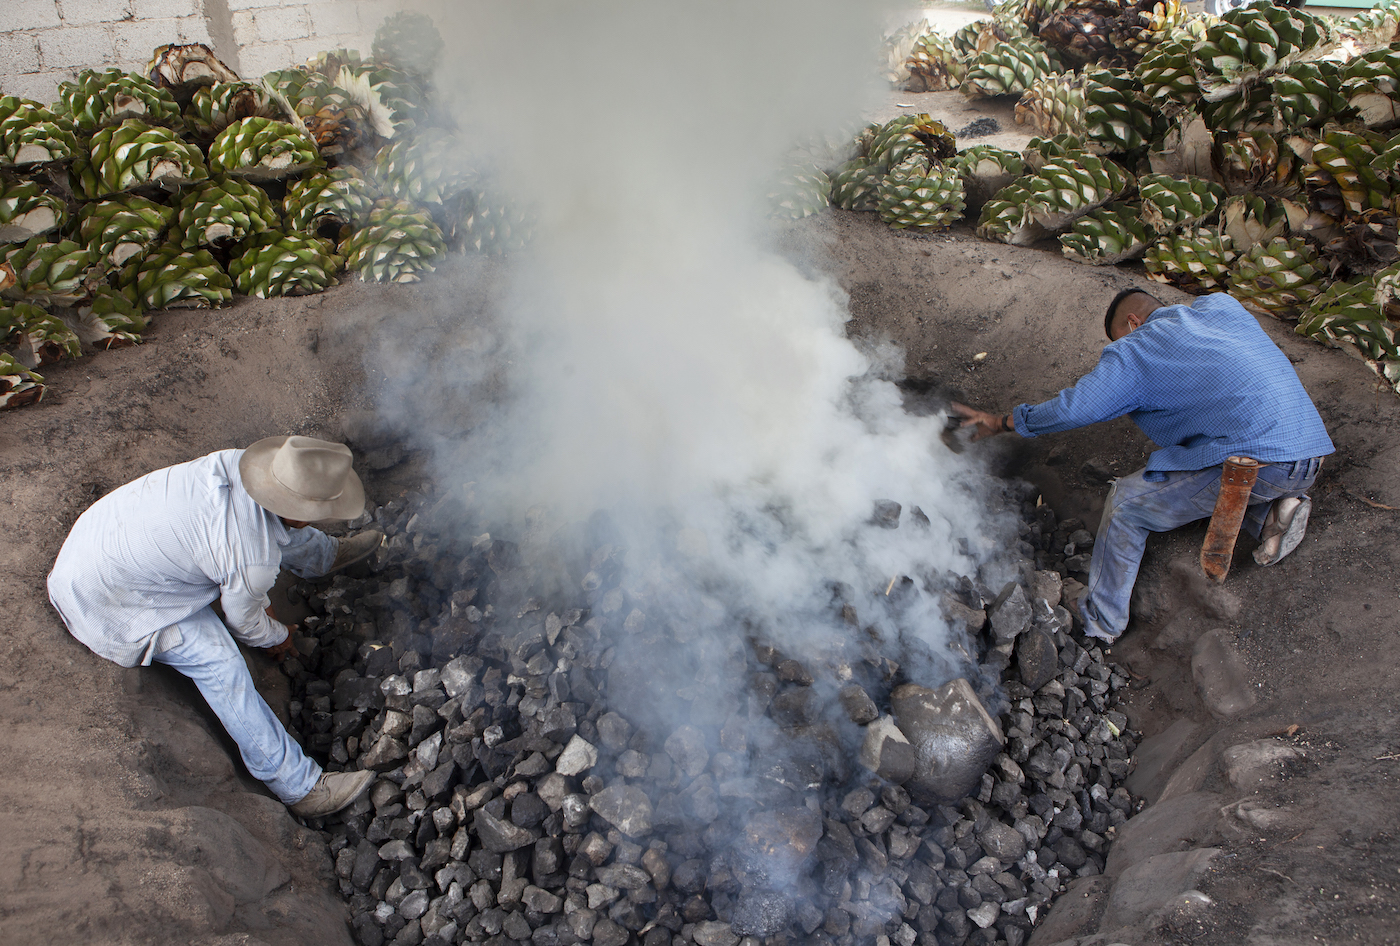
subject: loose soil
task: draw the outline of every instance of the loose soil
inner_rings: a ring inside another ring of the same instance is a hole
[[[43,580],[72,522],[96,496],[147,471],[274,434],[299,433],[339,439],[344,416],[369,405],[382,376],[364,367],[365,343],[403,312],[431,308],[425,290],[348,283],[316,298],[239,302],[228,311],[162,313],[145,344],[51,369],[52,394],[40,405],[0,416],[1,608],[9,620],[0,675],[0,941],[7,943],[345,944],[351,942],[321,836],[296,824],[238,762],[236,752],[191,686],[164,668],[123,670],[94,656],[68,635],[47,603]],[[1143,734],[1182,733],[1138,782],[1148,799],[1161,795],[1168,778],[1278,815],[1266,829],[1229,815],[1194,841],[1222,849],[1199,886],[1214,905],[1143,922],[1116,937],[1137,943],[1400,943],[1400,737],[1395,733],[1400,556],[1400,402],[1353,356],[1295,337],[1286,324],[1262,321],[1311,391],[1337,445],[1315,490],[1310,535],[1294,555],[1272,569],[1255,567],[1244,539],[1225,587],[1208,588],[1195,576],[1202,524],[1159,537],[1149,545],[1130,629],[1112,654],[1139,675],[1125,711]],[[1148,284],[1139,269],[1082,267],[1047,251],[979,242],[966,226],[929,238],[899,234],[871,215],[830,211],[789,228],[781,242],[807,265],[829,273],[850,293],[850,335],[864,343],[891,339],[904,349],[910,390],[999,410],[1047,398],[1093,366],[1100,346],[1102,308],[1117,288]],[[1152,448],[1130,423],[1123,420],[1054,437],[978,445],[997,474],[1026,479],[1060,513],[1096,525],[1108,477],[1138,468]],[[1213,719],[1198,695],[1190,667],[1195,640],[1219,628],[1243,653],[1256,703],[1232,719]],[[1306,755],[1251,793],[1232,788],[1217,762],[1222,748],[1273,734]],[[1097,931],[1105,884],[1079,884],[1077,913],[1067,909],[1033,939],[1036,946]],[[386,502],[418,474],[412,463],[367,478],[372,500]],[[257,654],[249,656],[273,704],[286,698],[279,672]],[[1186,298],[1159,288],[1168,303]]]

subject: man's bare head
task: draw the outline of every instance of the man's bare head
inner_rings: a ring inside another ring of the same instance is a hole
[[[1141,289],[1129,288],[1118,293],[1111,302],[1107,310],[1104,321],[1105,334],[1112,341],[1116,341],[1144,323],[1151,312],[1162,306],[1161,301]]]

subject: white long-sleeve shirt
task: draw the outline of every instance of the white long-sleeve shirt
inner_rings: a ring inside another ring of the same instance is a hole
[[[103,496],[79,517],[63,546],[48,579],[49,597],[73,635],[98,654],[126,667],[149,664],[154,655],[181,642],[178,623],[219,599],[227,627],[237,639],[253,647],[270,647],[285,640],[289,631],[265,612],[282,560],[281,547],[289,541],[289,531],[278,517],[259,506],[244,489],[237,466],[243,450],[227,450],[150,473]]]

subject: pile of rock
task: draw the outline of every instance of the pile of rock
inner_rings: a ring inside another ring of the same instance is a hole
[[[358,939],[368,946],[460,943],[735,946],[739,943],[1022,944],[1066,879],[1101,872],[1111,836],[1134,808],[1121,786],[1135,742],[1111,702],[1127,678],[1099,650],[1076,641],[1060,602],[1062,562],[1045,556],[993,598],[967,580],[944,601],[980,671],[934,691],[902,678],[897,663],[863,642],[850,657],[797,660],[755,640],[682,642],[647,616],[622,586],[621,550],[603,544],[593,554],[575,602],[529,598],[532,575],[515,545],[483,534],[459,546],[466,513],[454,499],[420,498],[375,509],[372,520],[390,537],[371,576],[295,586],[315,613],[295,639],[301,657],[284,665],[294,680],[293,722],[312,753],[336,766],[380,772],[369,796],[325,827]],[[648,702],[669,693],[669,724]]]

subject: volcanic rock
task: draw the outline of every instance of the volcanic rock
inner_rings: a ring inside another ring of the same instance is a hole
[[[965,678],[958,678],[935,691],[915,684],[902,684],[891,693],[891,705],[896,723],[916,752],[915,776],[903,783],[915,799],[946,804],[954,803],[972,792],[1005,741],[998,723],[990,717]]]
[[[978,842],[989,855],[1004,863],[1015,863],[1026,853],[1026,841],[1014,828],[999,821],[992,820],[977,835]]]
[[[665,741],[664,748],[666,752],[680,769],[691,778],[695,778],[703,772],[709,760],[709,754],[706,748],[704,736],[698,728],[688,725],[684,725],[675,730]]]
[[[986,620],[986,611],[979,609],[975,609],[970,607],[951,595],[946,594],[941,597],[940,602],[943,613],[951,628],[955,631],[960,631],[967,636],[971,637],[981,632]]]
[[[993,633],[998,642],[1012,641],[1030,627],[1032,616],[1032,607],[1023,587],[1017,583],[1013,583],[1008,590],[1002,592],[990,610],[990,620]]]
[[[788,924],[790,899],[782,894],[770,891],[746,891],[739,897],[731,918],[731,930],[740,936],[770,936],[780,931]]]
[[[806,807],[795,806],[756,813],[751,817],[735,843],[732,856],[735,868],[768,885],[784,885],[794,882],[812,857],[823,834],[823,823],[820,814]]]
[[[880,776],[900,785],[913,776],[917,765],[917,751],[896,724],[893,717],[885,716],[867,726],[859,758],[861,765]]]
[[[555,771],[562,776],[571,777],[591,769],[598,761],[598,749],[580,736],[574,735],[555,762]]]
[[[1030,628],[1017,639],[1015,648],[1018,676],[1027,689],[1034,691],[1041,688],[1059,673],[1059,656],[1053,640],[1048,634],[1038,628]]]
[[[739,943],[740,937],[733,929],[729,923],[717,921],[705,921],[696,924],[693,933],[693,937],[698,946],[735,946]]]
[[[483,846],[486,850],[499,854],[513,851],[534,843],[537,838],[535,834],[491,813],[484,807],[476,810],[473,816],[473,827]]]
[[[382,735],[367,752],[362,753],[359,760],[362,768],[380,771],[386,771],[393,768],[409,756],[409,749],[403,742],[389,735]]]
[[[1035,571],[1031,581],[1031,593],[1033,598],[1045,601],[1052,609],[1060,604],[1063,591],[1063,580],[1058,572],[1046,570]]]
[[[592,810],[623,833],[632,837],[644,837],[652,831],[653,810],[649,799],[642,789],[628,785],[613,785],[592,796],[588,803]]]
[[[851,684],[842,688],[839,694],[839,699],[849,719],[859,725],[865,725],[872,722],[878,718],[879,712],[874,702],[863,687],[855,684]]]
[[[1221,767],[1231,785],[1242,791],[1253,791],[1278,778],[1282,773],[1284,764],[1304,760],[1305,754],[1298,749],[1288,746],[1276,739],[1266,739],[1232,746],[1224,750],[1221,756]]]

